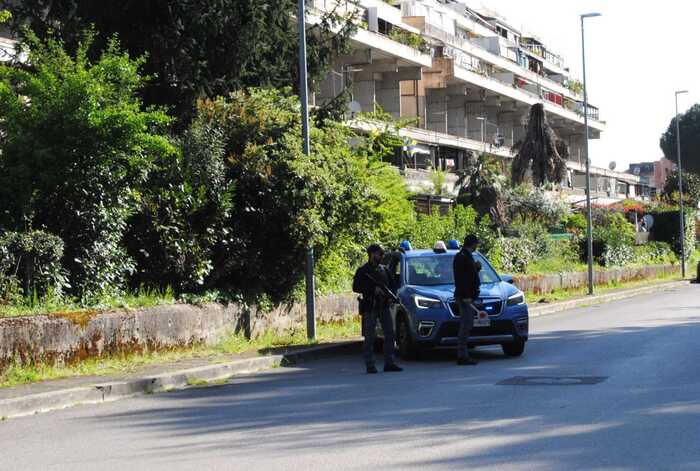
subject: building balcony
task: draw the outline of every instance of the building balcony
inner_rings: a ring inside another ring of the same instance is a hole
[[[402,43],[400,34],[384,34],[378,31],[371,31],[363,19],[367,17],[367,8],[362,4],[367,2],[348,0],[310,0],[307,21],[311,24],[318,24],[324,13],[333,12],[350,19],[357,24],[357,29],[351,40],[351,46],[353,50],[367,50],[372,51],[372,60],[386,60],[395,62],[396,67],[409,66],[431,67],[432,61],[430,52]],[[376,1],[372,3],[390,10],[383,13],[387,20],[381,19],[386,23],[391,24],[392,29],[397,29],[404,32],[408,35],[419,32],[408,25],[400,24],[401,16],[398,10],[382,2]]]
[[[543,76],[521,66],[511,58],[495,54],[486,47],[486,43],[479,43],[452,35],[426,22],[424,17],[416,17],[412,18],[405,18],[406,22],[420,30],[427,36],[438,40],[446,45],[451,46],[456,55],[470,56],[469,61],[482,61],[499,69],[519,75],[530,82],[577,101],[582,101],[582,96],[566,87],[561,83]],[[500,44],[502,38],[494,37]]]
[[[582,108],[577,105],[565,105],[564,100],[559,103],[548,94],[544,93],[542,89],[532,84],[520,84],[512,74],[502,74],[491,76],[480,70],[476,71],[461,67],[452,60],[448,60],[453,64],[450,68],[444,71],[446,83],[453,82],[460,82],[475,85],[498,95],[507,97],[516,101],[530,106],[541,101],[547,112],[569,121],[584,125]],[[594,107],[589,107],[589,127],[600,132],[605,131],[605,123],[598,119],[598,110]]]

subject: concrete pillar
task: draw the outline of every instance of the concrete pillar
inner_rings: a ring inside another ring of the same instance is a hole
[[[316,102],[319,106],[327,103],[342,93],[345,85],[345,81],[343,75],[339,72],[334,70],[330,70],[323,80],[319,84],[318,89],[318,93],[316,93]]]
[[[359,103],[363,112],[375,112],[376,94],[376,78],[374,73],[362,71],[354,73],[352,87],[353,100]]]
[[[395,119],[399,119],[401,115],[401,104],[400,81],[390,77],[384,77],[381,81],[377,83],[376,93],[376,102],[386,112],[391,114]],[[382,74],[386,76],[391,74]]]
[[[390,113],[397,119],[403,115],[402,108],[401,82],[414,82],[422,78],[422,73],[421,68],[417,67],[396,68],[396,65],[388,64],[376,64],[376,67],[383,70],[389,68],[394,71],[381,71],[381,80],[377,83],[376,94],[376,101],[386,112]],[[412,104],[411,111],[414,115],[416,111],[416,104]]]
[[[448,129],[449,111],[447,104],[447,95],[445,89],[426,89],[426,128],[438,132],[446,133]]]

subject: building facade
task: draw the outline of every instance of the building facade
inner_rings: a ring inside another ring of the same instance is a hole
[[[565,141],[569,150],[568,174],[561,187],[572,191],[571,200],[578,198],[582,185],[586,158],[582,87],[581,83],[571,77],[563,59],[539,39],[520,31],[495,12],[474,9],[460,0],[395,0],[390,3],[378,0],[310,0],[310,21],[314,21],[325,12],[334,11],[352,15],[359,28],[352,40],[352,53],[339,59],[327,77],[316,89],[315,104],[325,104],[347,88],[352,96],[350,124],[360,131],[370,130],[374,123],[355,119],[358,114],[383,110],[397,119],[411,119],[413,123],[400,131],[407,145],[396,163],[403,169],[409,168],[416,172],[438,169],[454,174],[466,166],[467,153],[487,152],[508,160],[515,155],[514,148],[525,136],[530,107],[536,103],[543,103],[550,124],[559,138]],[[645,196],[644,184],[637,175],[593,168],[595,179],[592,195],[604,199]],[[606,127],[596,106],[588,105],[590,139],[598,139]],[[408,185],[412,188],[417,176],[412,172]],[[456,178],[447,178],[453,192]]]
[[[630,164],[627,173],[637,176],[644,182],[648,183],[650,197],[658,197],[663,191],[667,178],[676,168],[676,164],[663,156],[660,160],[652,162],[643,162]]]

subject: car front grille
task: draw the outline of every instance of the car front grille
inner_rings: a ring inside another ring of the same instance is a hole
[[[488,313],[490,317],[494,317],[500,315],[502,311],[503,303],[500,298],[485,298],[483,299],[478,299],[474,303],[475,307]],[[458,304],[455,300],[450,300],[448,304],[451,312],[454,317],[461,317],[459,309]]]
[[[473,327],[469,336],[473,337],[495,335],[511,334],[515,333],[512,321],[508,320],[494,320],[489,327]],[[458,336],[459,328],[459,321],[451,321],[449,322],[444,322],[441,326],[438,333],[438,338],[453,338]]]

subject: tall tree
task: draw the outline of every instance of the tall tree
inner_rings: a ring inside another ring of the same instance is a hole
[[[524,182],[527,170],[531,169],[533,184],[538,187],[547,182],[558,183],[564,178],[567,164],[560,154],[559,148],[565,149],[548,123],[543,105],[539,102],[531,106],[527,133],[512,164],[512,181],[516,186]]]
[[[0,0],[0,8],[7,8],[12,14],[10,26],[21,38],[26,25],[41,38],[51,34],[63,41],[69,51],[76,51],[82,31],[93,24],[99,35],[96,51],[116,33],[122,45],[133,57],[148,54],[143,71],[154,77],[142,93],[146,104],[169,106],[186,123],[192,116],[197,98],[221,96],[245,87],[298,88],[298,38],[296,18],[296,0],[131,0],[109,1],[81,0]],[[332,13],[324,16],[319,23],[309,26],[307,33],[308,43],[308,67],[311,80],[320,79],[336,56],[346,50],[354,25],[345,17]]]
[[[682,177],[683,191],[683,200],[687,208],[697,208],[700,197],[700,177],[696,174],[688,172],[684,172]],[[675,170],[668,175],[664,185],[662,196],[668,202],[672,204],[679,204],[678,170]]]
[[[700,104],[695,104],[686,112],[680,115],[679,128],[680,126],[681,148],[681,157],[683,169],[700,175]],[[665,157],[677,163],[676,117],[672,118],[666,131],[662,135],[660,139],[660,145]]]

